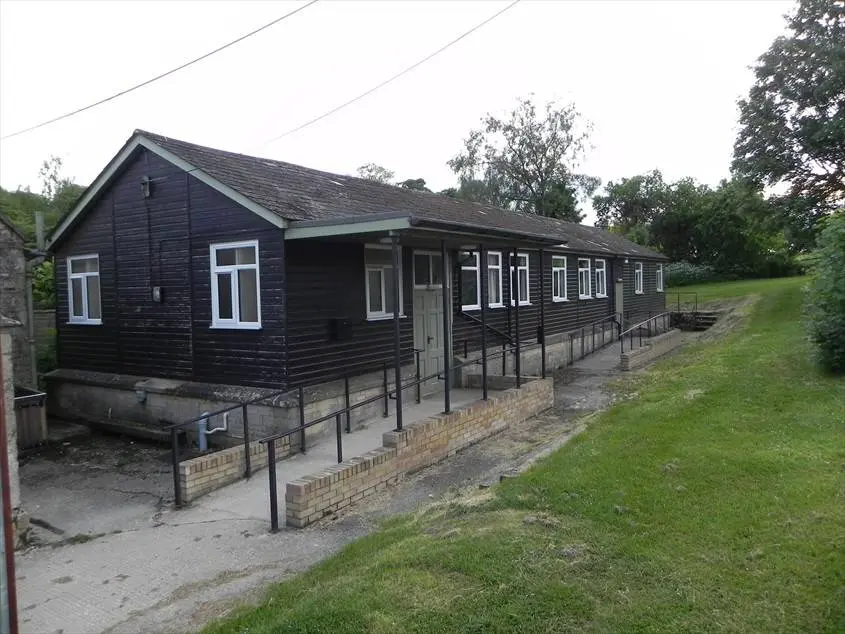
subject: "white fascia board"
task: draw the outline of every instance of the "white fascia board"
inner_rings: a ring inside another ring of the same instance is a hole
[[[407,229],[410,228],[410,220],[404,216],[399,218],[346,222],[341,220],[335,223],[306,226],[296,226],[301,223],[294,222],[290,224],[284,235],[285,240],[326,237],[364,233],[375,233]]]

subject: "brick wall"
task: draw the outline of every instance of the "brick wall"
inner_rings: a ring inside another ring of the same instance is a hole
[[[640,367],[667,353],[682,344],[682,331],[675,329],[652,338],[647,345],[627,351],[620,355],[620,370],[627,371]]]
[[[525,420],[551,407],[554,401],[553,381],[536,379],[526,384],[519,390],[511,389],[452,413],[442,414],[409,424],[401,432],[391,431],[384,434],[382,447],[312,475],[286,483],[286,524],[297,527],[305,526],[332,512],[343,508],[385,487],[408,473],[437,462],[465,447],[496,433],[508,426]]]
[[[183,503],[187,503],[215,490],[244,478],[246,464],[244,447],[241,445],[181,462],[179,466],[179,477]],[[251,468],[253,473],[267,466],[267,445],[254,441],[250,445]],[[291,454],[290,436],[276,441],[276,455],[280,458]]]

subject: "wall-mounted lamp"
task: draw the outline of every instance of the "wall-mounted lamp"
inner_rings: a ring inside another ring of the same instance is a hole
[[[151,195],[152,185],[150,177],[146,175],[141,177],[140,182],[142,194],[144,198],[149,198]]]
[[[626,257],[624,260],[624,264],[629,264],[629,259]]]

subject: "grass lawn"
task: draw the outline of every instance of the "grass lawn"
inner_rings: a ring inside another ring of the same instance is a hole
[[[730,282],[713,283],[667,288],[667,305],[671,308],[677,300],[677,296],[672,295],[679,292],[683,294],[695,293],[698,297],[699,304],[715,300],[727,299],[769,293],[785,289],[797,289],[807,283],[808,277],[789,277],[787,278],[780,278],[756,280],[742,280]],[[682,295],[681,300],[682,304],[691,301],[691,297]]]
[[[640,395],[599,416],[585,433],[519,477],[470,499],[387,521],[377,533],[356,542],[308,572],[272,588],[264,603],[209,626],[207,632],[569,632],[845,632],[845,379],[820,376],[809,363],[800,317],[802,278],[698,287],[708,299],[754,293],[762,295],[745,327],[712,344],[693,346],[626,384]]]

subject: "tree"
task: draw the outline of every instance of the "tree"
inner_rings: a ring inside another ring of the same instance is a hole
[[[797,8],[788,18],[788,34],[776,39],[767,52],[759,58],[754,68],[755,80],[747,98],[740,101],[740,130],[735,144],[733,170],[761,186],[788,185],[791,196],[805,201],[809,200],[828,211],[845,200],[845,3],[841,0],[800,0]]]
[[[590,132],[590,124],[582,123],[581,116],[572,103],[560,106],[550,101],[539,111],[530,98],[519,100],[517,107],[502,119],[490,113],[483,117],[481,128],[472,131],[465,140],[463,150],[447,163],[462,182],[458,192],[466,189],[463,199],[471,199],[530,213],[576,220],[581,219],[575,203],[591,186],[595,190],[596,180],[577,175],[575,171],[585,152]]]
[[[404,181],[397,183],[399,187],[412,190],[429,192],[431,191],[426,185],[426,181],[420,177],[416,179],[408,179]]]
[[[825,219],[824,226],[819,238],[819,246],[815,268],[805,304],[805,311],[808,317],[808,327],[811,340],[815,346],[818,361],[824,369],[834,372],[845,372],[845,208]]]
[[[394,179],[395,173],[388,169],[374,163],[367,163],[357,168],[357,172],[359,177],[364,179],[373,181],[384,184],[390,184],[393,179]]]
[[[647,240],[647,232],[643,233],[643,227],[647,228],[655,218],[666,209],[668,189],[660,171],[654,170],[647,174],[622,179],[617,182],[609,181],[605,188],[605,194],[593,196],[593,206],[597,216],[596,225],[603,228],[616,227],[620,233],[634,239]]]

